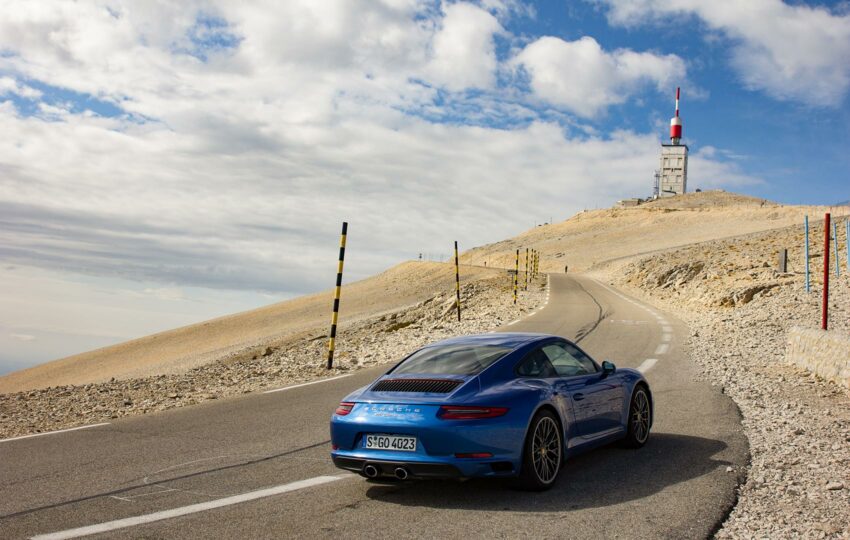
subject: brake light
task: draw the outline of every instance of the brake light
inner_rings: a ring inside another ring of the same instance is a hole
[[[461,406],[441,406],[438,412],[438,418],[443,419],[461,420],[470,419],[480,419],[498,417],[507,413],[508,408],[502,407]]]
[[[348,415],[354,407],[355,403],[349,402],[341,402],[335,411],[335,415],[343,416]]]
[[[487,458],[491,458],[493,454],[486,452],[481,452],[479,453],[455,453],[455,458],[470,458],[474,459]]]

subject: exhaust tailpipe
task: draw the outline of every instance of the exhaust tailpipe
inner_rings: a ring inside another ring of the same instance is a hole
[[[394,473],[396,477],[400,480],[404,480],[408,479],[409,475],[408,471],[404,468],[403,467],[399,467],[395,469]]]
[[[378,469],[372,464],[368,464],[364,466],[362,473],[367,477],[370,478],[376,478],[379,473]]]

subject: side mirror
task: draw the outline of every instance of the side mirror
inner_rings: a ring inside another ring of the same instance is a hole
[[[616,371],[616,367],[612,362],[605,360],[607,361],[603,361],[602,366],[601,365],[602,369],[603,376],[607,376],[612,374]]]

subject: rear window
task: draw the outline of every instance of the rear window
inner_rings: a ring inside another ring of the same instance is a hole
[[[511,348],[493,345],[467,345],[453,345],[441,347],[431,347],[420,350],[410,356],[392,371],[393,374],[404,374],[408,373],[429,374],[475,375],[483,370],[510,352]]]

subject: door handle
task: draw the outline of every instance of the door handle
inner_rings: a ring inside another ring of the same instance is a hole
[[[584,395],[581,393],[576,393],[578,394],[574,394],[573,399],[576,401],[580,401],[584,399]]]

